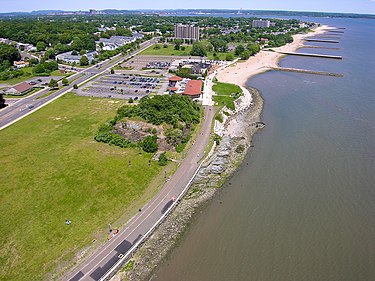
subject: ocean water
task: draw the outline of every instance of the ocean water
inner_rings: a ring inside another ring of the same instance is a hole
[[[340,36],[340,44],[318,43],[307,44],[341,48],[337,51],[318,49],[300,49],[299,52],[310,52],[344,56],[341,60],[288,56],[281,61],[281,66],[342,73],[344,78],[282,72],[270,72],[256,76],[248,81],[248,85],[260,90],[265,101],[262,118],[267,127],[255,136],[253,148],[240,168],[207,207],[203,208],[190,226],[183,239],[157,271],[151,280],[178,280],[182,281],[205,280],[310,281],[324,280],[337,281],[364,281],[375,280],[375,56],[373,52],[375,44],[375,21],[362,19],[316,19],[309,20],[346,28],[345,33]]]

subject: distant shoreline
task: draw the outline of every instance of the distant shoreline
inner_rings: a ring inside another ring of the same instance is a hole
[[[218,73],[217,77],[220,82],[230,83],[235,84],[239,86],[246,86],[247,81],[252,77],[261,73],[271,70],[274,68],[279,66],[278,63],[285,55],[276,52],[293,52],[304,46],[304,39],[311,36],[325,33],[325,29],[330,28],[325,25],[318,27],[311,32],[304,34],[298,34],[293,36],[294,41],[288,44],[277,48],[272,48],[275,52],[267,51],[263,50],[254,56],[250,57],[247,61],[243,62],[237,63],[233,67],[229,67]]]

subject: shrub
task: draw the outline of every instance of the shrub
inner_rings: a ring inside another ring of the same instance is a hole
[[[167,157],[165,152],[163,153],[159,156],[158,165],[162,166],[166,166],[168,163],[169,159]]]
[[[140,141],[140,145],[145,152],[152,153],[156,152],[158,150],[157,137],[156,135],[152,136],[147,136],[141,143]]]
[[[223,123],[223,117],[221,113],[217,113],[215,117],[215,121],[216,120],[221,123]]]
[[[215,133],[214,140],[216,143],[216,145],[219,145],[222,138],[218,135],[216,134]]]
[[[62,85],[64,86],[68,86],[69,84],[69,82],[67,78],[63,78],[62,81]]]

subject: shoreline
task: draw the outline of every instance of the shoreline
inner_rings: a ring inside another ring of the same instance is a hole
[[[277,48],[273,48],[274,52],[265,50],[260,51],[259,53],[244,62],[236,63],[234,67],[229,67],[224,70],[217,75],[218,80],[222,82],[235,84],[241,86],[245,86],[247,81],[252,77],[267,71],[272,70],[272,68],[278,67],[279,62],[285,55],[277,52],[294,52],[300,48],[304,47],[304,39],[311,36],[325,33],[325,29],[329,28],[326,24],[318,27],[311,32],[304,34],[298,34],[293,36],[294,41],[283,46]]]
[[[244,158],[248,155],[252,142],[253,137],[264,125],[260,120],[264,102],[260,92],[256,89],[246,87],[246,82],[252,77],[277,67],[279,62],[285,55],[278,53],[263,50],[254,56],[249,58],[246,62],[236,63],[232,66],[226,68],[217,74],[217,81],[235,84],[241,87],[244,94],[235,102],[236,110],[232,112],[226,108],[220,109],[231,113],[229,117],[223,114],[224,120],[221,124],[215,119],[214,132],[223,138],[215,149],[213,154],[205,160],[197,175],[194,179],[187,193],[176,207],[158,227],[150,237],[143,243],[127,265],[121,268],[119,272],[111,279],[112,281],[129,280],[149,280],[162,262],[166,259],[174,247],[183,236],[194,216],[211,200],[221,187],[233,174],[243,162]],[[293,52],[302,47],[306,37],[324,33],[327,26],[323,25],[306,34],[298,34],[293,36],[294,41],[284,46],[273,49],[279,52]]]

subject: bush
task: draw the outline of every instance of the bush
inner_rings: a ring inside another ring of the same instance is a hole
[[[215,117],[215,121],[216,120],[221,123],[223,123],[223,117],[221,113],[217,113]]]
[[[76,84],[74,84],[73,87],[74,89],[78,89],[78,85]]]
[[[168,163],[169,159],[167,157],[165,152],[163,153],[159,156],[158,165],[162,166],[166,166]]]
[[[133,103],[134,102],[133,98],[129,98],[128,103]]]
[[[216,134],[215,133],[214,140],[216,143],[216,145],[219,145],[222,138],[218,135]]]
[[[145,152],[149,153],[153,153],[157,151],[158,150],[157,137],[156,135],[152,136],[147,136],[141,143],[140,141],[140,145]]]
[[[58,86],[58,82],[56,80],[52,79],[51,79],[48,85],[50,88],[57,88]]]
[[[69,84],[69,82],[67,78],[63,78],[62,81],[62,85],[64,86],[68,86]]]
[[[228,53],[226,56],[225,60],[227,61],[231,61],[234,60],[234,54],[232,53]]]

